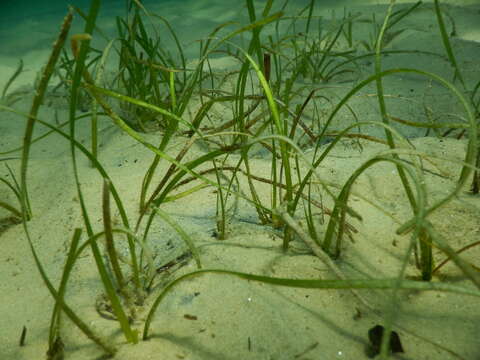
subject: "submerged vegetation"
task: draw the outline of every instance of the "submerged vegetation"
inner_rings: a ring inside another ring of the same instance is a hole
[[[384,319],[385,330],[378,350],[384,358],[390,354],[390,333],[395,324],[394,313],[380,314],[356,289],[389,289],[393,310],[401,289],[445,291],[480,296],[480,277],[476,268],[459,254],[477,244],[455,251],[430,220],[429,216],[458,195],[473,176],[472,193],[479,192],[478,155],[479,80],[475,85],[467,84],[455,59],[445,24],[446,14],[437,0],[434,9],[445,51],[455,74],[452,81],[421,69],[389,67],[386,71],[382,65],[383,58],[413,51],[392,50],[389,45],[406,30],[401,23],[421,8],[421,2],[397,8],[392,0],[383,19],[364,19],[372,28],[369,40],[356,38],[354,29],[361,16],[345,12],[342,18],[329,21],[315,15],[315,0],[310,0],[299,14],[292,16],[283,13],[289,1],[268,0],[261,9],[251,0],[245,0],[248,24],[224,23],[198,42],[198,60],[189,61],[175,32],[167,19],[152,13],[137,0],[126,0],[126,15],[116,19],[117,36],[100,49],[91,47],[92,38],[103,35],[97,21],[101,0],[91,0],[90,11],[85,15],[80,9],[70,8],[48,62],[36,86],[36,95],[26,120],[19,183],[9,167],[11,180],[0,179],[14,194],[17,201],[14,205],[1,201],[0,206],[10,212],[12,223],[21,220],[39,271],[55,302],[50,328],[48,358],[57,359],[63,350],[61,318],[66,316],[107,354],[114,355],[118,347],[97,334],[65,300],[69,277],[80,256],[86,252],[93,254],[99,279],[103,284],[110,315],[118,322],[127,342],[134,343],[151,336],[150,325],[164,298],[182,280],[203,274],[214,273],[276,285],[316,289],[350,289],[360,306]],[[201,254],[194,239],[161,207],[168,202],[193,195],[205,187],[213,187],[217,198],[215,237],[219,240],[229,238],[228,225],[236,218],[233,210],[239,201],[249,203],[257,217],[256,222],[281,234],[283,251],[290,251],[292,239],[301,239],[314,255],[324,262],[337,278],[329,280],[288,279],[221,269],[203,269]],[[29,159],[35,126],[42,126],[68,140],[84,227],[74,230],[59,286],[50,280],[29,234],[29,220],[35,216],[28,189]],[[394,279],[349,279],[335,262],[348,248],[342,240],[355,237],[355,225],[363,217],[349,205],[353,187],[360,176],[379,163],[393,164],[412,212],[394,232],[401,235],[410,234],[408,251],[400,255],[403,265]],[[152,152],[153,159],[144,172],[138,203],[138,218],[128,218],[122,195],[100,160],[98,116],[106,116],[124,133]],[[389,111],[383,87],[388,78],[401,74],[413,75],[441,85],[458,101],[462,111],[460,123],[398,119]],[[443,198],[431,202],[423,164],[433,157],[415,149],[403,133],[401,125],[449,135],[460,129],[468,140],[466,153],[455,187]],[[188,250],[177,262],[192,256],[199,270],[182,275],[161,289],[151,290],[158,268],[151,255],[148,234],[157,215],[179,234]],[[321,178],[320,168],[325,159],[346,139],[361,146],[363,140],[384,144],[386,150],[354,169],[345,183],[334,186]],[[68,130],[39,119],[38,112],[54,74],[61,80],[54,90],[63,89],[68,92],[69,112]],[[102,209],[102,228],[95,227],[85,199],[77,159],[81,155],[88,159],[92,167],[103,179],[103,196],[98,201]],[[442,271],[435,263],[432,248],[440,249],[446,262],[452,260],[476,288],[464,288],[445,282],[431,282],[433,273]],[[379,120],[360,119],[349,101],[368,86],[374,86],[379,109]],[[85,147],[76,135],[77,120],[90,116],[91,144]],[[270,161],[270,178],[252,172],[251,157],[260,153]],[[329,97],[322,91],[326,85],[337,81],[352,83],[348,93]],[[6,91],[21,71],[22,63],[2,92],[2,109],[15,112],[10,106],[18,99]],[[237,65],[219,72],[210,62],[219,57],[229,57]],[[83,34],[69,34],[74,13],[86,23]],[[418,279],[405,279],[405,271],[412,258],[418,266]],[[184,145],[173,155],[167,149],[178,136],[185,138]],[[118,252],[118,239],[127,239],[127,259]],[[201,144],[205,153],[194,158],[188,155],[195,144]],[[137,317],[137,309],[151,304],[144,323]],[[260,195],[259,184],[268,184],[271,193],[267,200]],[[227,118],[214,118],[217,105],[224,107]],[[377,128],[379,136],[368,135],[365,129]],[[370,73],[365,74],[365,61],[371,62]],[[113,221],[112,209],[118,210],[119,220]],[[246,179],[247,189],[240,189],[240,179]],[[330,197],[331,208],[325,206],[323,197]],[[164,34],[169,36],[169,48],[165,46]],[[346,111],[349,122],[340,121]],[[158,143],[150,142],[155,135]]]

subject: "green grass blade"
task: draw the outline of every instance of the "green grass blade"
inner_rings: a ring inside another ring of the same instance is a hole
[[[81,235],[81,228],[76,228],[70,244],[66,262],[63,271],[58,292],[58,298],[64,302],[67,283],[76,259],[74,255],[75,255]],[[58,338],[60,338],[60,326],[61,310],[62,308],[57,299],[52,314],[49,333],[49,349],[47,353],[49,357],[53,358],[57,357],[55,345]]]
[[[125,285],[125,281],[118,259],[113,237],[112,228],[110,209],[110,183],[108,179],[104,179],[102,208],[103,212],[103,219],[105,235],[105,240],[107,253],[110,260],[115,278],[117,282],[118,289],[119,289],[121,293]]]
[[[41,76],[30,111],[24,135],[20,178],[23,212],[26,220],[30,219],[32,215],[27,185],[27,173],[31,142],[36,119],[40,107],[43,101],[46,90],[50,79],[52,75],[64,44],[68,35],[73,17],[72,10],[70,7],[68,14],[66,15],[62,24],[60,32],[55,42],[47,64],[44,69]]]
[[[143,334],[143,339],[148,340],[151,323],[160,303],[164,298],[176,285],[184,280],[206,274],[221,274],[251,281],[255,281],[278,286],[283,286],[299,288],[318,289],[391,289],[397,286],[398,279],[366,279],[334,280],[317,280],[278,278],[218,269],[206,269],[192,272],[181,276],[169,283],[162,291],[153,304],[146,318]],[[480,297],[480,291],[463,287],[447,284],[408,280],[402,280],[399,285],[399,289],[425,291],[442,291],[478,297]]]
[[[202,268],[201,262],[198,251],[195,245],[193,240],[183,229],[180,225],[165,212],[158,207],[157,206],[154,210],[158,215],[178,233],[187,245],[192,254],[192,255],[196,262],[197,267],[200,269]]]
[[[78,171],[74,141],[75,137],[75,114],[77,105],[79,85],[83,76],[89,77],[85,71],[85,62],[89,48],[90,38],[81,41],[80,51],[77,55],[75,65],[75,69],[72,81],[69,112],[70,116],[70,130],[69,135],[70,139],[72,159],[75,181],[77,188],[77,192],[85,225],[89,236],[93,235],[92,225],[89,219],[88,213],[81,188]],[[91,247],[100,277],[114,312],[120,324],[123,334],[128,342],[135,343],[139,340],[137,332],[131,329],[130,322],[125,313],[115,289],[109,276],[97,244],[92,241]],[[90,6],[89,12],[84,29],[85,33],[91,35],[95,26],[95,22],[100,8],[101,0],[92,0]]]
[[[116,353],[117,349],[113,346],[109,344],[99,336],[78,317],[74,311],[66,304],[64,300],[55,289],[54,287],[48,278],[46,273],[39,259],[28,231],[27,222],[23,222],[25,232],[35,263],[46,286],[50,293],[62,310],[77,327],[90,339],[102,348],[107,354],[112,355]]]
[[[19,64],[16,70],[8,80],[3,89],[0,99],[3,100],[7,97],[6,96],[8,89],[15,80],[21,73],[23,70],[23,60],[21,60],[20,59]]]
[[[451,64],[455,70],[455,75],[454,79],[458,78],[464,88],[466,88],[465,82],[458,65],[448,36],[443,18],[440,7],[440,3],[439,0],[434,0],[435,10],[436,15],[443,44],[445,49],[447,53],[448,58]]]
[[[1,201],[0,202],[0,207],[1,207],[10,212],[16,217],[17,217],[20,219],[22,219],[22,212],[14,207],[5,202]]]

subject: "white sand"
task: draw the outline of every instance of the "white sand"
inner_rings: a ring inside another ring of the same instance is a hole
[[[69,283],[66,301],[86,323],[119,348],[117,359],[364,359],[368,329],[384,320],[368,312],[348,290],[317,290],[276,287],[216,274],[207,274],[182,282],[160,304],[150,330],[151,340],[134,345],[126,344],[117,323],[100,317],[95,308],[95,300],[103,291],[92,255],[88,250],[77,262]],[[335,275],[297,239],[292,244],[292,250],[285,254],[281,249],[282,240],[272,228],[255,224],[256,215],[252,208],[240,202],[236,216],[230,225],[228,239],[220,242],[211,236],[215,226],[215,195],[212,186],[162,207],[191,235],[199,249],[204,268],[226,269],[270,276],[300,279],[334,279]],[[358,178],[349,204],[364,218],[362,222],[352,218],[348,220],[358,231],[352,243],[347,241],[338,265],[350,279],[396,277],[410,237],[395,235],[396,228],[412,216],[396,171],[391,164],[380,163]],[[48,330],[53,302],[37,270],[21,225],[15,225],[0,235],[0,360],[42,359],[47,348]],[[30,194],[34,215],[28,226],[35,246],[51,281],[58,286],[69,243],[75,228],[84,226],[73,180],[69,143],[57,135],[50,135],[33,146],[28,170]],[[401,305],[396,312],[398,325],[412,332],[399,331],[406,353],[397,359],[480,359],[478,340],[480,310],[477,298],[448,293],[404,291],[400,293]],[[10,91],[21,90],[27,92],[13,107],[27,113],[32,100],[31,86],[36,73],[48,56],[62,14],[47,14],[40,21],[28,20],[4,26],[0,32],[0,89],[15,69],[19,58],[23,59],[26,71],[19,77]],[[109,119],[101,118],[100,160],[119,191],[132,224],[137,219],[140,184],[153,156],[151,152],[112,125]],[[432,110],[432,116],[454,114],[464,116],[451,94],[411,75],[384,79],[390,114],[400,118],[413,120],[425,119],[424,104]],[[445,196],[454,188],[465,152],[466,140],[420,137],[411,140],[416,149],[433,156],[423,165],[437,175],[425,173],[430,205]],[[205,35],[218,24],[236,18],[236,9],[219,0],[206,2],[190,0],[174,7],[172,3],[151,9],[170,19],[185,45]],[[455,250],[478,240],[480,200],[465,187],[455,199],[428,218]],[[455,52],[470,88],[480,79],[478,66],[480,34],[478,1],[465,1],[448,9],[456,24]],[[319,167],[322,179],[335,185],[331,190],[337,192],[356,168],[386,149],[383,145],[361,140],[362,150],[356,141],[342,141]],[[409,28],[392,41],[392,49],[414,49],[444,54],[433,12],[427,9],[409,16],[401,27]],[[94,231],[102,230],[101,192],[102,179],[83,156],[77,155],[80,177]],[[99,359],[102,351],[65,318],[62,335],[67,359]],[[158,217],[149,236],[150,245],[158,252],[158,264],[174,258],[183,251],[179,236]],[[413,67],[430,71],[451,80],[452,72],[447,62],[432,55],[398,55],[384,58],[384,67]],[[0,153],[21,146],[25,121],[19,116],[0,112]],[[378,120],[378,105],[371,86],[350,102],[360,120]],[[42,106],[39,117],[53,123],[67,120],[67,109],[60,101],[51,99],[51,106]],[[453,264],[447,264],[433,282],[443,281],[459,286],[474,287]],[[360,292],[376,308],[384,313],[388,311],[389,291],[364,291]],[[159,276],[156,283],[162,285],[180,275],[196,270],[195,261],[191,261],[177,271]],[[108,16],[122,12],[122,8],[109,6],[102,14],[100,25],[110,34],[115,23]],[[257,156],[251,162],[254,174],[268,178],[270,161]],[[352,85],[338,81],[324,89],[326,96],[336,99]],[[355,8],[366,16],[375,10],[379,20],[386,7],[377,1],[369,1],[373,5]],[[18,206],[13,193],[0,182],[0,200]],[[144,318],[160,287],[149,298],[134,327],[142,330]],[[479,248],[475,247],[461,254],[464,259],[478,265]],[[77,128],[78,138],[88,144],[88,124],[82,119]],[[180,137],[173,141],[167,152],[174,157],[186,140]],[[415,336],[411,332],[436,342],[461,356],[455,356]],[[270,187],[261,183],[257,186],[263,200],[268,201]],[[17,346],[23,325],[28,328],[25,347]],[[348,120],[342,112],[333,126],[342,128]],[[412,260],[407,269],[407,276],[419,276]],[[349,1],[329,1],[337,5],[337,17]],[[366,62],[360,71],[365,78],[371,72],[372,67]],[[218,69],[232,67],[221,59],[212,64]],[[198,145],[187,158],[194,158],[204,153]],[[144,135],[151,143],[158,144],[159,134]],[[228,118],[228,109],[215,108],[219,117]],[[7,162],[18,173],[20,161],[14,159]],[[326,208],[333,208],[328,195],[322,195]],[[194,9],[194,16],[178,16],[186,9]],[[242,191],[249,193],[245,179],[240,175]],[[446,256],[435,249],[435,259],[440,262]],[[7,176],[7,171],[0,161],[0,176]],[[158,180],[166,168],[164,163],[157,171]],[[18,151],[0,157],[20,157]],[[380,136],[381,130],[373,129],[370,134]],[[403,129],[409,137],[420,135]],[[0,219],[9,215],[0,208]],[[74,31],[79,31],[81,22],[77,21]],[[45,131],[37,124],[37,135]],[[363,38],[362,30],[358,29],[357,38]],[[178,244],[171,250],[168,241]],[[196,320],[186,319],[185,315],[195,316]],[[453,115],[449,120],[461,121]],[[321,13],[330,16],[329,9]]]

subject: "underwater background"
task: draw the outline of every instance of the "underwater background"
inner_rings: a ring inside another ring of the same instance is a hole
[[[153,301],[180,276],[187,276],[163,298],[152,321],[149,341],[128,342],[113,315],[91,253],[86,251],[75,262],[65,299],[85,323],[116,349],[116,359],[209,360],[278,359],[283,360],[368,359],[381,346],[372,339],[371,330],[395,317],[404,352],[391,355],[394,359],[479,359],[480,299],[474,280],[478,277],[480,200],[470,189],[471,179],[457,187],[471,143],[469,120],[479,118],[480,101],[480,0],[442,0],[448,33],[465,83],[460,82],[440,36],[432,0],[423,2],[397,24],[384,43],[383,69],[413,68],[438,75],[458,88],[473,110],[470,119],[457,95],[431,79],[404,72],[383,78],[384,96],[393,129],[401,133],[398,152],[411,162],[418,153],[423,174],[411,182],[426,190],[425,208],[445,198],[451,199],[428,217],[434,229],[458,253],[474,275],[465,271],[435,243],[432,256],[438,269],[430,282],[422,282],[418,254],[407,257],[412,233],[400,234],[395,231],[413,216],[395,166],[386,161],[365,171],[352,186],[341,257],[326,260],[297,233],[286,252],[280,227],[260,221],[255,207],[241,200],[254,179],[260,203],[268,205],[272,197],[272,158],[269,147],[252,146],[248,154],[251,174],[248,182],[241,172],[232,187],[242,189],[228,201],[228,237],[219,240],[219,189],[188,177],[178,192],[172,191],[161,208],[176,222],[177,229],[164,219],[155,218],[146,239],[151,245],[145,267],[154,266],[148,297],[131,325],[140,335]],[[295,77],[290,69],[271,76],[283,78],[293,95],[283,116],[303,121],[304,134],[296,138],[306,160],[313,163],[318,151],[330,150],[318,168],[321,175],[303,200],[314,199],[318,235],[323,236],[337,204],[335,200],[358,169],[368,162],[391,155],[381,123],[377,88],[374,82],[358,91],[332,120],[330,131],[319,143],[318,150],[309,140],[319,134],[330,113],[350,91],[375,73],[374,44],[390,1],[386,0],[274,0],[273,13],[287,2],[278,30],[286,53],[269,51],[284,59],[286,66],[296,63],[292,54],[326,28],[334,40],[339,24],[351,22],[353,33],[341,32],[334,47],[310,52],[307,58],[325,64],[327,76],[306,71]],[[90,0],[0,0],[0,91],[21,67],[20,71],[0,101],[0,180],[0,202],[19,208],[14,179],[19,179],[25,126],[25,115],[31,108],[39,75],[48,59],[69,3],[88,13]],[[0,207],[0,360],[46,358],[54,300],[46,287],[33,258],[24,229],[5,207]],[[34,217],[27,222],[32,241],[51,281],[58,288],[74,231],[85,227],[75,180],[69,141],[36,125],[29,162],[28,181]],[[245,0],[144,0],[144,8],[167,19],[179,40],[190,72],[199,62],[199,44],[218,26],[232,22],[218,37],[250,23]],[[154,154],[103,114],[99,120],[99,160],[121,197],[132,224],[137,220],[139,193]],[[233,131],[228,125],[238,110],[233,101],[243,57],[230,50],[211,54],[206,78],[194,92],[182,117],[192,122],[215,90],[226,97],[206,110],[205,130]],[[105,179],[77,149],[79,176],[94,229],[101,232],[105,215]],[[85,360],[102,358],[106,351],[63,316],[62,339],[66,359]],[[69,117],[69,94],[57,72],[50,83],[38,116],[53,126],[65,125]],[[183,164],[203,157],[208,151],[229,148],[222,142],[199,141],[190,147],[188,128],[180,126],[165,150],[173,159],[188,148]],[[126,0],[103,0],[96,25],[110,39],[117,37],[116,17],[126,16]],[[199,252],[203,269],[219,269],[288,280],[278,287],[252,278],[231,277],[213,273],[187,277],[199,269],[184,238],[191,238]],[[254,72],[250,72],[245,106],[256,125],[271,119],[267,102],[250,107],[262,93]],[[90,99],[76,109],[78,143],[90,146]],[[307,286],[309,281],[338,279],[338,269],[350,279],[367,281],[367,289],[344,287]],[[403,289],[393,303],[393,284],[382,289],[368,288],[368,280],[396,279],[401,270],[412,287]],[[335,142],[340,131],[358,121],[378,122],[351,136]],[[160,125],[150,132],[138,132],[147,143],[158,145],[166,132]],[[309,228],[307,202],[301,203],[295,218],[303,229]],[[312,37],[303,40],[308,10],[295,17],[314,3]],[[176,44],[160,22],[162,45],[174,53]],[[95,31],[90,45],[101,52],[109,42]],[[123,268],[130,266],[126,242],[117,242]],[[248,31],[231,41],[246,50],[253,36]],[[84,20],[76,13],[69,35],[83,33]],[[241,156],[233,150],[224,164],[226,177]],[[105,79],[114,78],[118,58],[106,63]],[[225,177],[215,178],[210,171],[213,161],[201,168],[210,180],[225,184]],[[153,180],[159,184],[170,163],[163,160]],[[262,33],[265,44],[277,35],[272,23]],[[418,2],[401,0],[393,8],[400,13]],[[300,160],[291,166],[303,176],[310,168]],[[112,224],[123,224],[117,208],[112,205]],[[258,17],[267,1],[254,1]],[[287,279],[307,281],[297,287]],[[331,52],[332,57],[323,63],[322,54]],[[172,110],[172,100],[159,104]],[[68,57],[72,52],[68,39],[65,48]],[[218,88],[211,86],[218,78],[223,80]],[[28,329],[21,347],[22,328]],[[115,112],[123,109],[113,101]],[[135,235],[143,234],[143,223]],[[279,199],[286,194],[281,187]]]

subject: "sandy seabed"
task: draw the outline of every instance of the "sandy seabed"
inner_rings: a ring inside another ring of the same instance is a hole
[[[69,283],[66,301],[86,323],[119,348],[116,359],[364,359],[368,341],[367,330],[384,320],[367,311],[348,290],[327,290],[278,287],[218,274],[205,274],[182,282],[162,300],[151,326],[151,339],[134,345],[126,344],[117,322],[101,317],[95,306],[103,291],[92,254],[86,251],[77,262]],[[206,187],[192,195],[166,204],[162,209],[172,216],[195,241],[204,267],[295,279],[334,279],[336,275],[299,240],[295,239],[287,254],[282,251],[281,233],[267,226],[259,225],[253,208],[241,200],[228,227],[228,239],[221,241],[214,238],[216,196],[212,187]],[[390,164],[381,163],[368,170],[355,184],[349,204],[364,220],[348,219],[357,231],[353,242],[347,241],[338,265],[349,279],[396,277],[410,237],[396,235],[395,230],[412,215],[395,168]],[[21,224],[6,228],[0,235],[0,360],[37,359],[45,356],[53,302],[36,267]],[[69,143],[57,135],[50,135],[33,145],[28,171],[29,188],[34,216],[28,225],[35,247],[51,281],[58,284],[74,229],[83,225],[72,169]],[[443,292],[401,291],[399,308],[395,311],[400,335],[406,353],[393,356],[400,359],[480,359],[480,347],[478,341],[480,308],[476,297]],[[48,13],[38,19],[30,18],[1,27],[0,84],[5,84],[22,58],[26,69],[16,81],[11,91],[22,91],[22,97],[13,107],[26,114],[32,104],[34,76],[47,59],[62,14]],[[153,156],[151,152],[112,124],[108,118],[101,118],[99,159],[117,188],[132,222],[138,215],[138,201],[141,182]],[[424,163],[430,204],[452,192],[458,179],[467,144],[465,139],[426,137],[408,133],[414,148],[432,156]],[[236,18],[237,9],[218,1],[190,1],[150,8],[170,20],[185,45],[205,35],[218,24]],[[465,187],[456,198],[428,218],[455,250],[478,240],[480,226],[480,200]],[[404,99],[388,104],[398,117],[414,118],[422,112],[422,104],[428,104],[436,114],[455,112],[458,108],[451,96],[431,84],[405,75],[384,82],[387,96]],[[469,86],[480,79],[478,61],[480,54],[480,6],[477,1],[461,1],[462,5],[447,7],[456,25],[454,49]],[[386,149],[384,145],[363,140],[344,141],[331,152],[319,168],[322,178],[337,192],[356,168]],[[421,49],[427,52],[444,53],[433,12],[426,9],[408,17],[404,26],[408,28],[391,44],[394,49]],[[85,158],[78,156],[80,178],[91,220],[97,231],[102,229],[102,179]],[[2,110],[0,114],[0,152],[17,174],[20,152],[2,154],[21,145],[25,122],[22,117]],[[185,246],[172,227],[157,219],[148,238],[161,265],[185,253]],[[66,359],[99,359],[103,352],[65,318],[63,337]],[[385,57],[383,66],[412,67],[431,71],[448,79],[452,79],[452,70],[447,62],[433,56],[411,56]],[[148,299],[134,326],[141,330],[144,318],[159,289],[173,279],[198,268],[191,259],[184,266],[159,274],[155,281],[155,292]],[[372,86],[353,99],[357,117],[368,120],[378,120],[378,106]],[[50,122],[68,118],[65,103],[48,98],[38,117]],[[432,282],[446,281],[459,286],[472,286],[457,267],[449,263]],[[389,312],[389,291],[361,290],[362,295],[380,312]],[[251,159],[253,174],[269,178],[271,161],[260,153]],[[381,19],[387,6],[371,1],[353,9],[367,16],[374,11]],[[115,16],[122,8],[109,7],[102,12],[100,25],[112,32]],[[325,91],[334,96],[349,88],[352,84],[333,81]],[[2,183],[0,187],[0,200],[16,205],[14,194]],[[187,140],[180,136],[172,141],[167,152],[174,157]],[[80,122],[77,129],[79,139],[87,145],[89,140],[88,123]],[[464,259],[478,265],[479,249],[473,248],[463,254]],[[213,61],[214,70],[225,70],[232,66],[226,58]],[[266,184],[258,184],[261,200],[268,201],[271,188]],[[195,145],[188,156],[193,159],[204,153],[200,145]],[[28,329],[24,347],[18,345],[23,326]],[[229,110],[220,107],[215,110],[219,119],[229,115]],[[159,133],[144,135],[151,143],[159,143]],[[412,261],[406,275],[412,277],[419,274]],[[434,258],[440,262],[446,256],[435,249]],[[331,10],[326,6],[317,12],[331,17]],[[362,69],[364,75],[372,71],[371,64],[365,63]],[[0,166],[0,175],[9,179],[7,168]],[[247,181],[240,177],[240,188],[247,192]],[[324,206],[332,209],[332,200],[324,196]],[[340,11],[350,2],[335,2]],[[81,29],[81,20],[76,21],[73,32]],[[167,167],[163,163],[156,173],[161,175]],[[0,220],[10,214],[0,208]],[[420,337],[427,338],[452,352],[447,351]],[[37,125],[36,136],[45,132]]]

